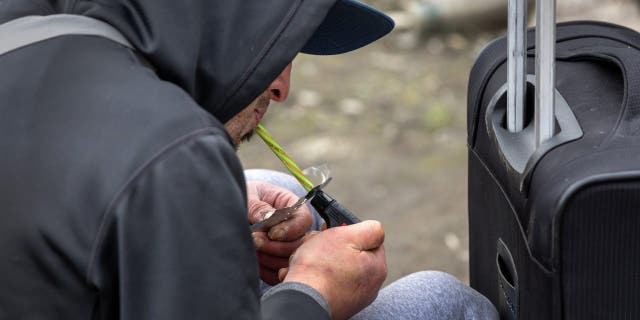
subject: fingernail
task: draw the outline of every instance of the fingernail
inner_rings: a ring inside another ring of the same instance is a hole
[[[268,234],[270,239],[275,240],[282,240],[285,236],[285,230],[282,228],[274,228],[276,229],[271,229]]]
[[[253,239],[254,245],[256,249],[260,249],[264,244],[264,240],[260,237],[253,237]]]

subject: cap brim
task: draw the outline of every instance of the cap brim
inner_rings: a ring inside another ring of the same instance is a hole
[[[331,55],[345,53],[362,47],[381,38],[392,30],[394,26],[393,20],[388,16],[382,12],[370,6],[355,0],[338,0],[330,10],[324,20],[300,52],[317,55]]]

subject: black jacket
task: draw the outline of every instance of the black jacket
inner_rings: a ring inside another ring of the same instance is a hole
[[[261,306],[258,291],[258,266],[248,227],[245,188],[242,169],[222,124],[249,104],[280,73],[302,47],[335,0],[92,0],[0,0],[0,24],[22,16],[64,13],[84,15],[103,20],[119,29],[137,49],[137,53],[109,40],[90,36],[64,36],[33,44],[0,57],[0,319],[263,319],[328,318],[326,311],[308,295],[287,289],[271,296]],[[141,60],[143,55],[153,68]]]

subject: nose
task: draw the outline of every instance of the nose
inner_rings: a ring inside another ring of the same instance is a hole
[[[281,74],[271,83],[268,89],[270,96],[271,100],[278,102],[282,102],[288,97],[290,86],[290,78],[292,66],[292,63],[289,63],[285,68]]]

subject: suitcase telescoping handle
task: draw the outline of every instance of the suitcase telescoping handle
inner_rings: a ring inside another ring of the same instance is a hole
[[[527,37],[527,0],[508,0],[508,31],[507,35],[508,47],[508,67],[507,110],[507,127],[510,132],[518,132],[524,129],[524,116],[526,96],[526,79]]]
[[[526,43],[528,34],[526,27],[528,0],[509,0],[509,26],[507,38],[507,82],[495,92],[486,109],[485,120],[490,138],[494,141],[508,170],[510,180],[519,186],[521,192],[527,192],[530,175],[544,155],[558,146],[580,138],[583,133],[569,105],[560,92],[555,89],[556,39],[555,11],[556,0],[536,0],[537,20],[535,52],[535,76],[527,73],[527,48],[535,46]]]
[[[555,80],[556,0],[536,0],[536,74],[535,97],[535,126],[536,146],[540,146],[544,141],[552,137],[554,133]],[[507,101],[507,126],[509,131],[516,132],[523,130],[524,119],[525,115],[526,88],[527,28],[527,0],[509,0],[508,51],[508,78]]]
[[[536,6],[537,10],[536,17],[537,24],[536,41],[536,96],[535,115],[536,145],[539,146],[546,140],[550,138],[554,135],[554,129],[555,119],[554,115],[555,101],[555,55],[556,33],[556,0],[538,0]]]
[[[543,142],[553,137],[555,132],[555,84],[556,0],[536,0],[536,16],[535,97],[534,124],[535,148],[539,149]],[[527,0],[509,0],[507,41],[508,43],[506,120],[507,130],[513,133],[523,132],[525,126],[527,79]],[[506,243],[499,238],[496,257],[497,281],[499,296],[499,303],[498,307],[501,319],[508,320],[517,320],[519,316],[519,292],[517,268]],[[522,153],[520,149],[515,149],[517,153]],[[520,190],[524,184],[520,181]]]

